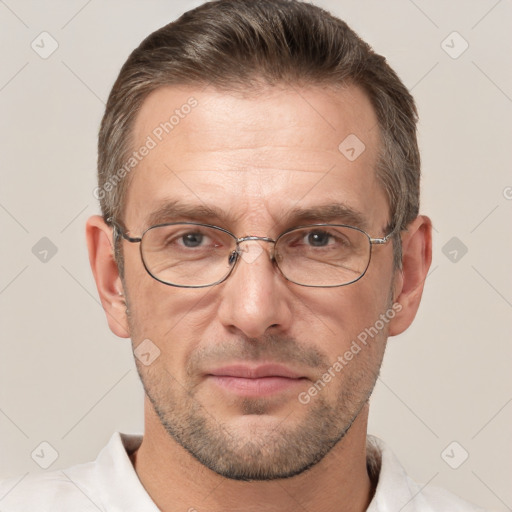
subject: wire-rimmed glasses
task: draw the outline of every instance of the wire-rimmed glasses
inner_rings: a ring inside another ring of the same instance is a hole
[[[382,238],[373,238],[360,228],[342,224],[313,224],[294,227],[283,232],[276,239],[254,236],[238,237],[222,227],[194,222],[179,222],[159,224],[146,229],[140,237],[129,236],[114,219],[110,218],[106,221],[114,226],[114,239],[120,236],[130,243],[140,243],[140,253],[145,270],[156,280],[167,285],[188,288],[202,288],[216,285],[226,280],[246,251],[241,244],[251,241],[260,241],[273,243],[270,258],[285,279],[298,285],[310,287],[337,287],[354,283],[364,276],[370,263],[373,244],[387,244],[394,231]]]

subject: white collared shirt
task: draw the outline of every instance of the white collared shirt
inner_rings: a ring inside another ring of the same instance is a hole
[[[141,483],[128,456],[139,447],[142,441],[142,435],[133,435],[116,432],[99,454],[95,461],[70,467],[66,469],[36,473],[30,473],[24,476],[0,480],[0,512],[160,512]],[[368,435],[368,464],[378,475],[378,482],[375,494],[367,512],[482,512],[483,510],[469,504],[452,494],[441,489],[428,486],[421,486],[410,479],[392,452],[379,439]]]

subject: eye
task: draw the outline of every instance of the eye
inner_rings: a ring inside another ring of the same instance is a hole
[[[183,235],[181,235],[180,240],[185,247],[189,247],[192,248],[200,246],[203,241],[205,237],[204,234],[197,232],[190,232],[192,233],[187,233]]]
[[[206,229],[199,229],[195,228],[192,230],[186,228],[173,226],[168,226],[156,229],[152,232],[154,245],[166,250],[206,249],[210,250],[218,247],[222,245],[218,233],[212,232]]]
[[[306,233],[304,236],[304,241],[308,244],[314,247],[323,247],[329,245],[329,241],[334,242],[334,238],[330,232],[324,231],[317,230]]]
[[[296,231],[292,231],[284,237],[281,243],[281,248],[288,247],[288,250],[298,251],[302,253],[309,252],[310,254],[314,253],[318,254],[323,253],[335,253],[339,255],[340,251],[346,252],[354,249],[354,243],[358,241],[357,236],[360,232],[353,230],[349,230],[340,226],[335,228],[321,227],[304,228]]]

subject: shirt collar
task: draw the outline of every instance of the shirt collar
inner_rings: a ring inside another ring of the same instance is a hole
[[[107,510],[128,512],[139,512],[143,510],[147,512],[159,512],[159,510],[141,483],[129,457],[141,444],[143,436],[139,434],[127,434],[115,432],[107,445],[101,451],[96,460],[95,483],[100,492],[101,499],[107,506]]]
[[[101,500],[106,504],[116,504],[116,510],[127,512],[160,512],[143,486],[136,473],[130,459],[130,455],[141,445],[143,434],[127,434],[115,432],[108,443],[98,455],[95,474],[96,485],[100,492]],[[403,512],[416,512],[421,503],[421,510],[425,510],[421,490],[407,475],[404,469],[389,448],[377,437],[367,435],[367,463],[370,475],[374,479],[378,479],[374,495],[366,512],[385,512],[401,510]]]

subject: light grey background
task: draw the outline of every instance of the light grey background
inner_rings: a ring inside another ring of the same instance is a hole
[[[417,320],[405,334],[390,340],[387,356],[373,399],[369,431],[386,440],[415,480],[444,487],[480,505],[500,511],[512,510],[512,444],[510,440],[512,409],[510,322],[512,304],[511,241],[512,177],[511,173],[512,49],[510,0],[455,1],[397,0],[324,0],[316,2],[343,18],[380,53],[384,54],[416,97],[420,112],[420,141],[423,158],[423,212],[431,216],[435,227],[434,259]],[[0,215],[2,241],[0,275],[1,347],[0,370],[0,477],[42,470],[30,456],[45,440],[59,453],[50,470],[94,459],[114,431],[143,432],[143,394],[128,341],[116,338],[108,329],[88,264],[84,234],[85,219],[100,210],[92,192],[95,186],[96,137],[106,98],[122,63],[142,38],[201,1],[30,1],[0,0],[0,37],[2,60],[0,71],[1,172]],[[30,45],[42,52],[52,48],[44,30],[59,43],[56,51],[44,60]],[[44,236],[51,240],[58,252],[45,254]],[[470,457],[456,469],[463,457],[466,450]]]

